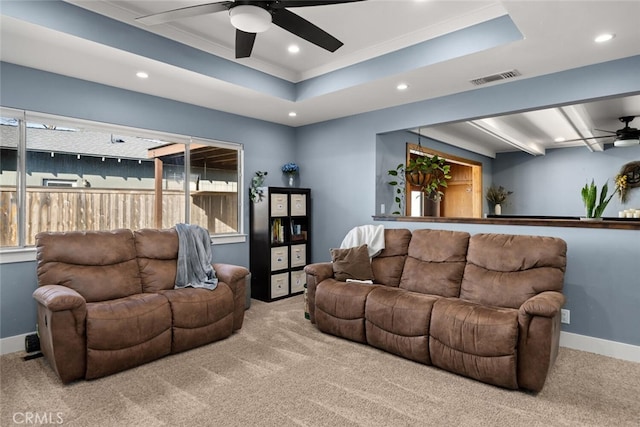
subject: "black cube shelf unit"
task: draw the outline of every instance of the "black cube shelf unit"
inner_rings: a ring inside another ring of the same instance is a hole
[[[311,225],[310,206],[311,208],[310,189],[287,187],[262,187],[263,195],[260,201],[251,203],[250,214],[250,249],[251,297],[267,302],[303,293],[306,282],[304,268],[310,261]]]

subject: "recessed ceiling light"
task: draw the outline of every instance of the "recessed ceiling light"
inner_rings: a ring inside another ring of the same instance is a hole
[[[138,78],[145,79],[149,77],[148,73],[141,71],[140,71],[136,73],[136,75]]]
[[[294,54],[299,52],[300,51],[300,47],[297,45],[290,45],[288,48],[289,53],[290,53]]]
[[[609,33],[603,33],[605,34],[598,35],[594,40],[595,42],[600,43],[601,43],[612,40],[615,36],[615,34]]]
[[[288,113],[289,117],[296,117],[297,115],[297,113],[293,111]]]
[[[398,84],[396,88],[401,91],[406,90],[408,88],[408,84],[404,83],[399,83],[401,84]]]
[[[566,139],[563,137],[558,137],[553,140],[556,142],[564,142]]]

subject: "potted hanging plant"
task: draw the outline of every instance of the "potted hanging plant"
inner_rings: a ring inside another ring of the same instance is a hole
[[[486,199],[493,207],[495,215],[500,215],[501,213],[502,204],[506,201],[507,197],[513,193],[512,191],[507,191],[503,186],[499,186],[491,185],[487,190]]]
[[[451,179],[450,173],[450,165],[446,164],[446,160],[436,155],[432,156],[421,156],[411,159],[407,165],[401,163],[394,169],[388,170],[388,174],[394,178],[389,184],[394,187],[394,200],[398,207],[397,211],[391,212],[394,214],[400,214],[403,209],[404,201],[404,193],[406,184],[419,187],[422,192],[430,199],[435,202],[439,202],[443,194],[441,188],[447,187],[447,180]]]
[[[420,187],[421,190],[425,195],[433,200],[440,200],[443,194],[441,188],[447,187],[447,181],[452,177],[449,175],[450,169],[450,165],[446,164],[446,160],[436,155],[430,156],[424,156],[412,157],[404,169],[407,182],[414,186]]]
[[[586,212],[586,218],[580,218],[587,220],[601,220],[603,212],[616,192],[615,190],[607,199],[608,187],[608,181],[603,185],[599,197],[598,196],[598,188],[593,179],[592,180],[591,184],[585,184],[581,191],[582,198]]]

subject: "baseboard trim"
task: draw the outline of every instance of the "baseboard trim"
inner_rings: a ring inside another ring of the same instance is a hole
[[[560,337],[560,346],[573,349],[590,352],[619,359],[635,362],[640,362],[640,346],[633,345],[582,335],[566,332],[561,332]]]
[[[25,336],[35,333],[35,331],[28,333],[9,337],[0,339],[0,355],[2,355],[21,351],[25,353]]]
[[[561,332],[560,337],[560,346],[573,349],[590,352],[606,356],[640,363],[640,346],[633,345],[592,337],[566,332]],[[25,351],[25,337],[30,334],[36,331],[28,333],[0,339],[0,355],[12,353],[21,351]]]

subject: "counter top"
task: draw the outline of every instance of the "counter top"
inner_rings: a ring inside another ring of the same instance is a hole
[[[640,219],[628,218],[606,217],[598,221],[592,221],[582,220],[578,217],[525,216],[503,215],[490,215],[486,218],[471,218],[427,217],[411,217],[392,215],[374,215],[372,220],[379,221],[449,223],[485,224],[498,225],[534,226],[557,227],[590,228],[632,230],[640,230]]]

